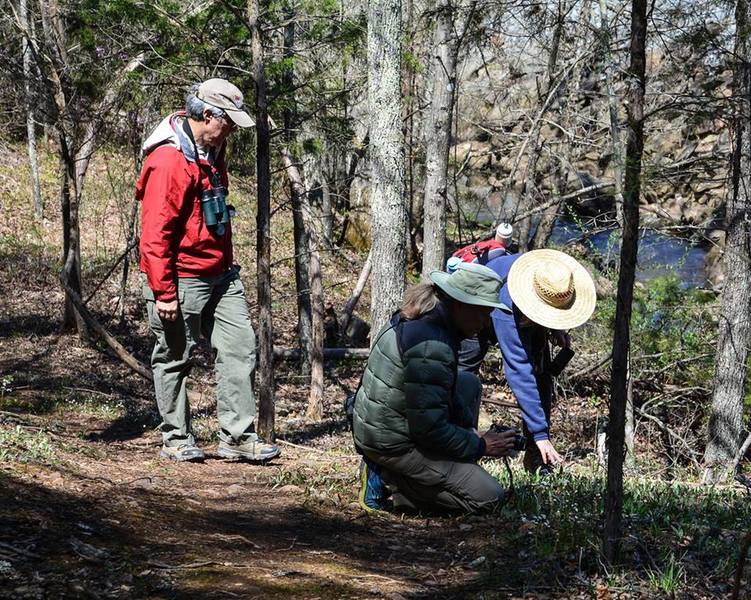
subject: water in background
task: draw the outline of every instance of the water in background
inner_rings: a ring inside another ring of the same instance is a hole
[[[652,229],[641,229],[639,238],[636,281],[644,281],[671,274],[677,274],[684,287],[703,287],[707,284],[706,263],[706,250],[693,244],[692,241],[667,235]],[[588,231],[586,227],[571,221],[560,219],[556,223],[549,244],[556,246],[562,246],[575,241],[583,244],[600,257],[605,264],[614,264],[620,253],[620,240],[615,228]]]

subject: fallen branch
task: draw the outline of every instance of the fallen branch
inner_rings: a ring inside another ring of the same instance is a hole
[[[151,370],[137,359],[129,352],[113,337],[106,330],[93,316],[84,304],[80,296],[68,285],[63,271],[60,277],[60,282],[79,313],[88,326],[92,329],[100,336],[122,361],[134,371],[149,381],[153,381]]]
[[[323,348],[323,355],[325,359],[364,358],[368,358],[370,352],[370,348]],[[282,348],[274,348],[274,357],[279,360],[299,360],[302,352],[298,349]]]
[[[356,285],[350,297],[346,303],[340,317],[340,326],[343,337],[347,335],[347,330],[354,310],[364,289],[371,272],[372,260],[371,262],[372,250],[370,251],[362,269]]]
[[[7,550],[17,555],[23,556],[27,558],[38,559],[42,558],[39,555],[24,549],[18,548],[10,544],[4,542],[0,542],[0,549]]]
[[[739,557],[734,579],[733,591],[731,596],[731,600],[738,600],[739,596],[741,582],[749,548],[751,545],[751,532],[748,532],[743,539],[741,543]]]
[[[568,376],[567,379],[571,379],[580,378],[591,374],[595,372],[608,363],[612,358],[612,351],[596,363],[594,365],[590,365]]]
[[[95,287],[86,300],[84,300],[84,305],[88,305],[88,304],[92,299],[101,287],[115,270],[125,257],[126,258],[131,251],[136,245],[135,241],[130,241],[125,250],[119,257],[99,283]]]
[[[732,469],[733,472],[736,472],[741,462],[751,446],[751,432],[750,432],[741,446],[735,457]]]
[[[249,545],[255,549],[259,550],[263,550],[263,547],[244,536],[239,534],[224,534],[216,533],[209,536],[209,537],[217,539],[224,541],[241,541]]]
[[[275,443],[284,445],[292,447],[297,449],[314,452],[322,454],[336,458],[360,458],[360,455],[356,454],[338,454],[316,448],[293,443],[282,439],[276,438]]]
[[[497,400],[486,398],[481,398],[481,402],[493,405],[502,407],[518,409],[520,407],[515,403],[505,402]]]
[[[682,445],[686,448],[688,457],[692,462],[697,470],[697,472],[701,472],[701,467],[695,456],[695,452],[690,447],[684,438],[676,433],[666,425],[663,421],[656,417],[643,411],[643,410],[635,406],[635,410],[641,417],[653,422],[663,431],[669,435],[680,441]]]

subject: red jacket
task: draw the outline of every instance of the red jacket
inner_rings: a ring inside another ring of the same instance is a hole
[[[205,160],[199,159],[205,167],[199,167],[195,160],[194,146],[182,129],[183,113],[176,113],[164,119],[144,144],[145,160],[136,187],[136,198],[142,202],[142,230],[140,244],[140,268],[147,276],[149,285],[157,300],[170,301],[177,297],[177,278],[218,275],[232,268],[233,258],[231,235],[231,225],[227,224],[225,234],[216,237],[205,225],[201,204],[202,191],[211,187],[206,170],[212,167]],[[214,168],[218,171],[223,184],[227,186],[227,176],[223,148],[219,153]]]

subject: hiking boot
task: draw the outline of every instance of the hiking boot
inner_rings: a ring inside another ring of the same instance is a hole
[[[360,466],[360,490],[358,498],[359,505],[367,512],[373,512],[379,510],[386,510],[387,506],[388,491],[384,482],[381,476],[380,467],[368,459],[363,456]]]
[[[266,443],[259,438],[250,439],[242,443],[236,444],[220,441],[218,449],[218,455],[223,458],[243,460],[253,462],[265,462],[276,457],[280,454],[280,450],[277,446]]]
[[[185,443],[177,446],[163,446],[160,452],[160,457],[165,458],[179,462],[200,462],[204,460],[205,456],[204,451],[192,443]]]

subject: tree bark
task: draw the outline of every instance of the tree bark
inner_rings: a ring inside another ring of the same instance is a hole
[[[751,80],[751,34],[749,30],[751,10],[748,0],[738,0],[736,7],[736,26],[734,92],[737,103],[734,121],[734,146],[732,169],[732,188],[726,206],[726,244],[723,260],[725,278],[720,311],[718,341],[713,383],[712,407],[709,425],[708,441],[704,457],[704,481],[710,483],[727,479],[742,440],[745,382],[751,334],[751,188]]]
[[[611,50],[612,35],[607,15],[607,0],[599,0],[601,24],[600,29],[600,41],[602,52],[602,59],[605,63],[605,85],[608,102],[609,122],[610,128],[615,202],[617,223],[623,228],[623,191],[622,187],[623,167],[623,158],[622,145],[620,137],[620,124],[618,116],[618,105],[613,83],[613,75],[614,65]]]
[[[632,6],[628,103],[628,134],[625,178],[624,213],[617,299],[613,345],[613,359],[610,391],[608,468],[603,539],[603,557],[606,564],[612,564],[615,560],[620,543],[622,522],[623,490],[624,438],[630,342],[630,325],[637,254],[641,168],[643,150],[645,75],[646,60],[645,56],[646,38],[646,0],[634,0]]]
[[[323,415],[324,362],[323,348],[324,342],[324,302],[322,276],[319,252],[320,242],[316,231],[312,223],[313,219],[301,173],[293,161],[289,150],[285,146],[282,150],[282,159],[290,181],[293,193],[297,196],[308,246],[304,251],[309,255],[310,297],[312,310],[311,329],[311,342],[309,349],[311,372],[310,387],[306,417],[317,422]]]
[[[432,81],[431,103],[424,126],[424,137],[426,158],[423,206],[423,247],[422,274],[425,279],[432,270],[443,270],[445,257],[447,186],[447,174],[449,147],[454,101],[454,92],[456,84],[456,65],[458,49],[458,39],[454,32],[454,10],[451,0],[440,0],[434,14]]]
[[[22,40],[22,55],[27,128],[27,145],[31,175],[34,211],[35,218],[40,221],[43,216],[43,200],[41,194],[41,188],[36,143],[35,120],[35,113],[31,87],[33,77],[32,58],[30,42],[26,35],[33,36],[27,0],[19,0],[19,18],[25,31]]]
[[[369,4],[368,33],[368,96],[370,123],[370,140],[369,151],[371,178],[372,257],[373,269],[371,279],[372,297],[378,300],[371,303],[372,341],[401,302],[404,290],[406,224],[407,218],[404,200],[404,138],[402,128],[402,112],[400,89],[401,43],[401,0],[371,0]]]
[[[295,252],[295,276],[297,295],[298,333],[301,351],[301,372],[305,377],[311,374],[312,337],[312,313],[310,293],[310,258],[309,235],[304,220],[302,203],[306,198],[306,191],[303,184],[302,190],[290,179],[290,194],[293,218],[293,232]],[[292,128],[296,118],[296,104],[294,96],[294,67],[288,66],[283,73],[282,82],[290,96],[284,108],[284,132],[287,148],[294,140]],[[294,54],[295,25],[293,9],[288,8],[286,16],[288,23],[285,28],[283,56],[290,59]]]
[[[256,167],[257,173],[257,301],[259,310],[257,357],[258,357],[258,378],[257,393],[258,415],[257,428],[262,437],[270,441],[275,438],[275,417],[273,351],[273,329],[271,305],[271,277],[270,254],[271,236],[270,227],[271,207],[270,140],[267,105],[267,94],[264,64],[264,55],[259,20],[259,9],[258,0],[250,0],[248,4],[248,18],[251,34],[252,67],[255,83],[256,133],[257,137]]]

